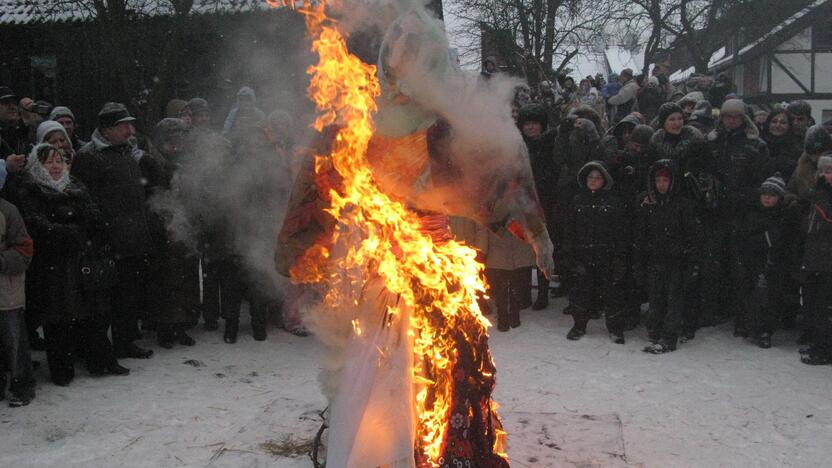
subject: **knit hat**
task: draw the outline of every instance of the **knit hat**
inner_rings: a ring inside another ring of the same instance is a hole
[[[827,168],[832,168],[832,152],[827,152],[820,156],[818,160],[818,171],[821,172]]]
[[[49,115],[49,120],[56,120],[63,117],[68,117],[74,121],[76,120],[74,114],[68,107],[62,106],[57,106],[53,108]]]
[[[520,111],[517,120],[518,126],[522,127],[525,122],[532,121],[540,123],[544,130],[547,128],[548,122],[548,116],[544,106],[536,104],[525,105]]]
[[[812,109],[810,104],[805,101],[801,100],[797,100],[790,102],[786,108],[787,112],[793,115],[811,116]]]
[[[643,145],[648,145],[651,138],[654,132],[653,128],[647,125],[638,124],[633,130],[630,137],[630,141],[636,143]]]
[[[46,138],[52,133],[58,131],[64,134],[65,138],[69,141],[69,138],[63,125],[53,120],[48,120],[39,124],[36,131],[36,137],[37,143],[46,143]]]
[[[633,76],[633,70],[629,68],[626,68],[621,71],[620,76],[622,78],[632,78]]]
[[[171,138],[171,137],[184,134],[187,130],[187,126],[184,121],[178,118],[164,118],[156,125],[153,131],[153,143],[156,145],[161,146]]]
[[[692,91],[682,97],[682,99],[678,101],[679,106],[684,106],[689,104],[696,105],[697,103],[705,100],[704,94],[700,91]]]
[[[729,99],[723,103],[720,111],[720,115],[735,114],[746,115],[746,107],[744,102],[738,99]]]
[[[816,124],[807,129],[804,141],[804,151],[809,154],[821,154],[832,149],[832,137],[829,132],[822,125]]]
[[[206,100],[202,98],[197,97],[192,99],[187,103],[188,107],[193,114],[201,113],[203,112],[210,113],[211,111],[209,104]]]
[[[665,122],[669,116],[675,113],[683,114],[682,108],[677,104],[673,102],[666,102],[659,107],[658,112],[658,120],[659,128],[663,128]]]
[[[759,191],[763,194],[767,194],[781,196],[785,195],[786,184],[779,172],[771,176],[766,179],[762,184]],[[831,163],[832,162],[832,158],[829,158]]]
[[[137,120],[130,115],[126,107],[122,103],[109,102],[104,104],[98,115],[99,124],[99,128],[111,128],[123,122],[132,122]]]
[[[171,99],[167,104],[165,109],[165,113],[166,117],[171,118],[178,118],[181,114],[184,109],[188,106],[188,102],[181,99]]]
[[[667,178],[672,179],[672,172],[668,167],[664,167],[657,170],[654,175],[655,178],[659,177],[663,177]]]

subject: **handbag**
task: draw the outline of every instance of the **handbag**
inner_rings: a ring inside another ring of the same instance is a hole
[[[86,291],[101,291],[114,287],[118,281],[118,274],[112,250],[108,245],[98,248],[94,245],[89,247],[81,254],[80,263],[80,280],[82,288]]]

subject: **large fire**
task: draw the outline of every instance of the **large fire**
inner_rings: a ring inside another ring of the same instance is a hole
[[[316,156],[316,171],[319,175],[335,170],[339,180],[328,180],[330,206],[328,211],[342,227],[307,251],[291,270],[293,281],[301,283],[327,282],[326,306],[335,308],[358,300],[343,291],[357,291],[369,275],[381,275],[387,289],[401,297],[412,310],[409,333],[413,340],[415,357],[412,373],[416,384],[416,458],[418,466],[438,466],[443,453],[454,395],[454,372],[469,370],[465,386],[482,390],[482,401],[472,401],[473,413],[494,415],[487,428],[495,436],[493,449],[502,454],[505,439],[489,396],[494,380],[494,366],[486,344],[489,322],[480,312],[476,296],[485,291],[481,264],[476,261],[476,251],[445,236],[436,236],[419,215],[389,194],[383,192],[374,178],[368,152],[374,133],[372,115],[376,110],[376,97],[381,93],[375,66],[366,64],[348,51],[345,40],[333,20],[327,17],[324,6],[307,5],[300,10],[305,16],[308,33],[313,40],[312,49],[319,57],[319,62],[308,70],[312,77],[309,94],[320,112],[314,127],[319,131],[337,127],[330,154]],[[360,240],[343,256],[331,255],[330,248],[344,232],[360,233]],[[359,335],[364,325],[354,319],[352,328]],[[389,314],[394,315],[398,310],[390,309]],[[459,347],[465,341],[471,346]]]

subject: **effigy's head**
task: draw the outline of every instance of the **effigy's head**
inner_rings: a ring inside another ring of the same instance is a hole
[[[425,129],[435,122],[435,112],[431,112],[432,91],[450,76],[453,71],[450,60],[448,44],[443,30],[438,20],[429,16],[422,8],[408,10],[399,15],[388,27],[382,42],[378,59],[378,74],[383,93],[379,99],[379,114],[376,120],[378,131],[389,136],[399,136]]]

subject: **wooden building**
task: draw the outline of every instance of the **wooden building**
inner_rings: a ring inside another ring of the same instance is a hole
[[[266,111],[277,108],[293,111],[307,108],[305,70],[311,59],[302,18],[290,9],[272,9],[262,0],[192,0],[186,14],[174,11],[172,6],[190,3],[171,0],[122,0],[108,5],[123,4],[127,9],[115,13],[122,22],[114,30],[113,18],[91,9],[94,2],[83,0],[56,2],[52,0],[0,0],[0,84],[11,86],[18,94],[71,107],[83,128],[82,134],[91,133],[101,103],[112,100],[124,102],[140,117],[145,117],[151,123],[162,116],[165,103],[172,98],[204,97],[213,105],[215,124],[220,125],[240,86],[251,86],[258,94],[260,108]]]

